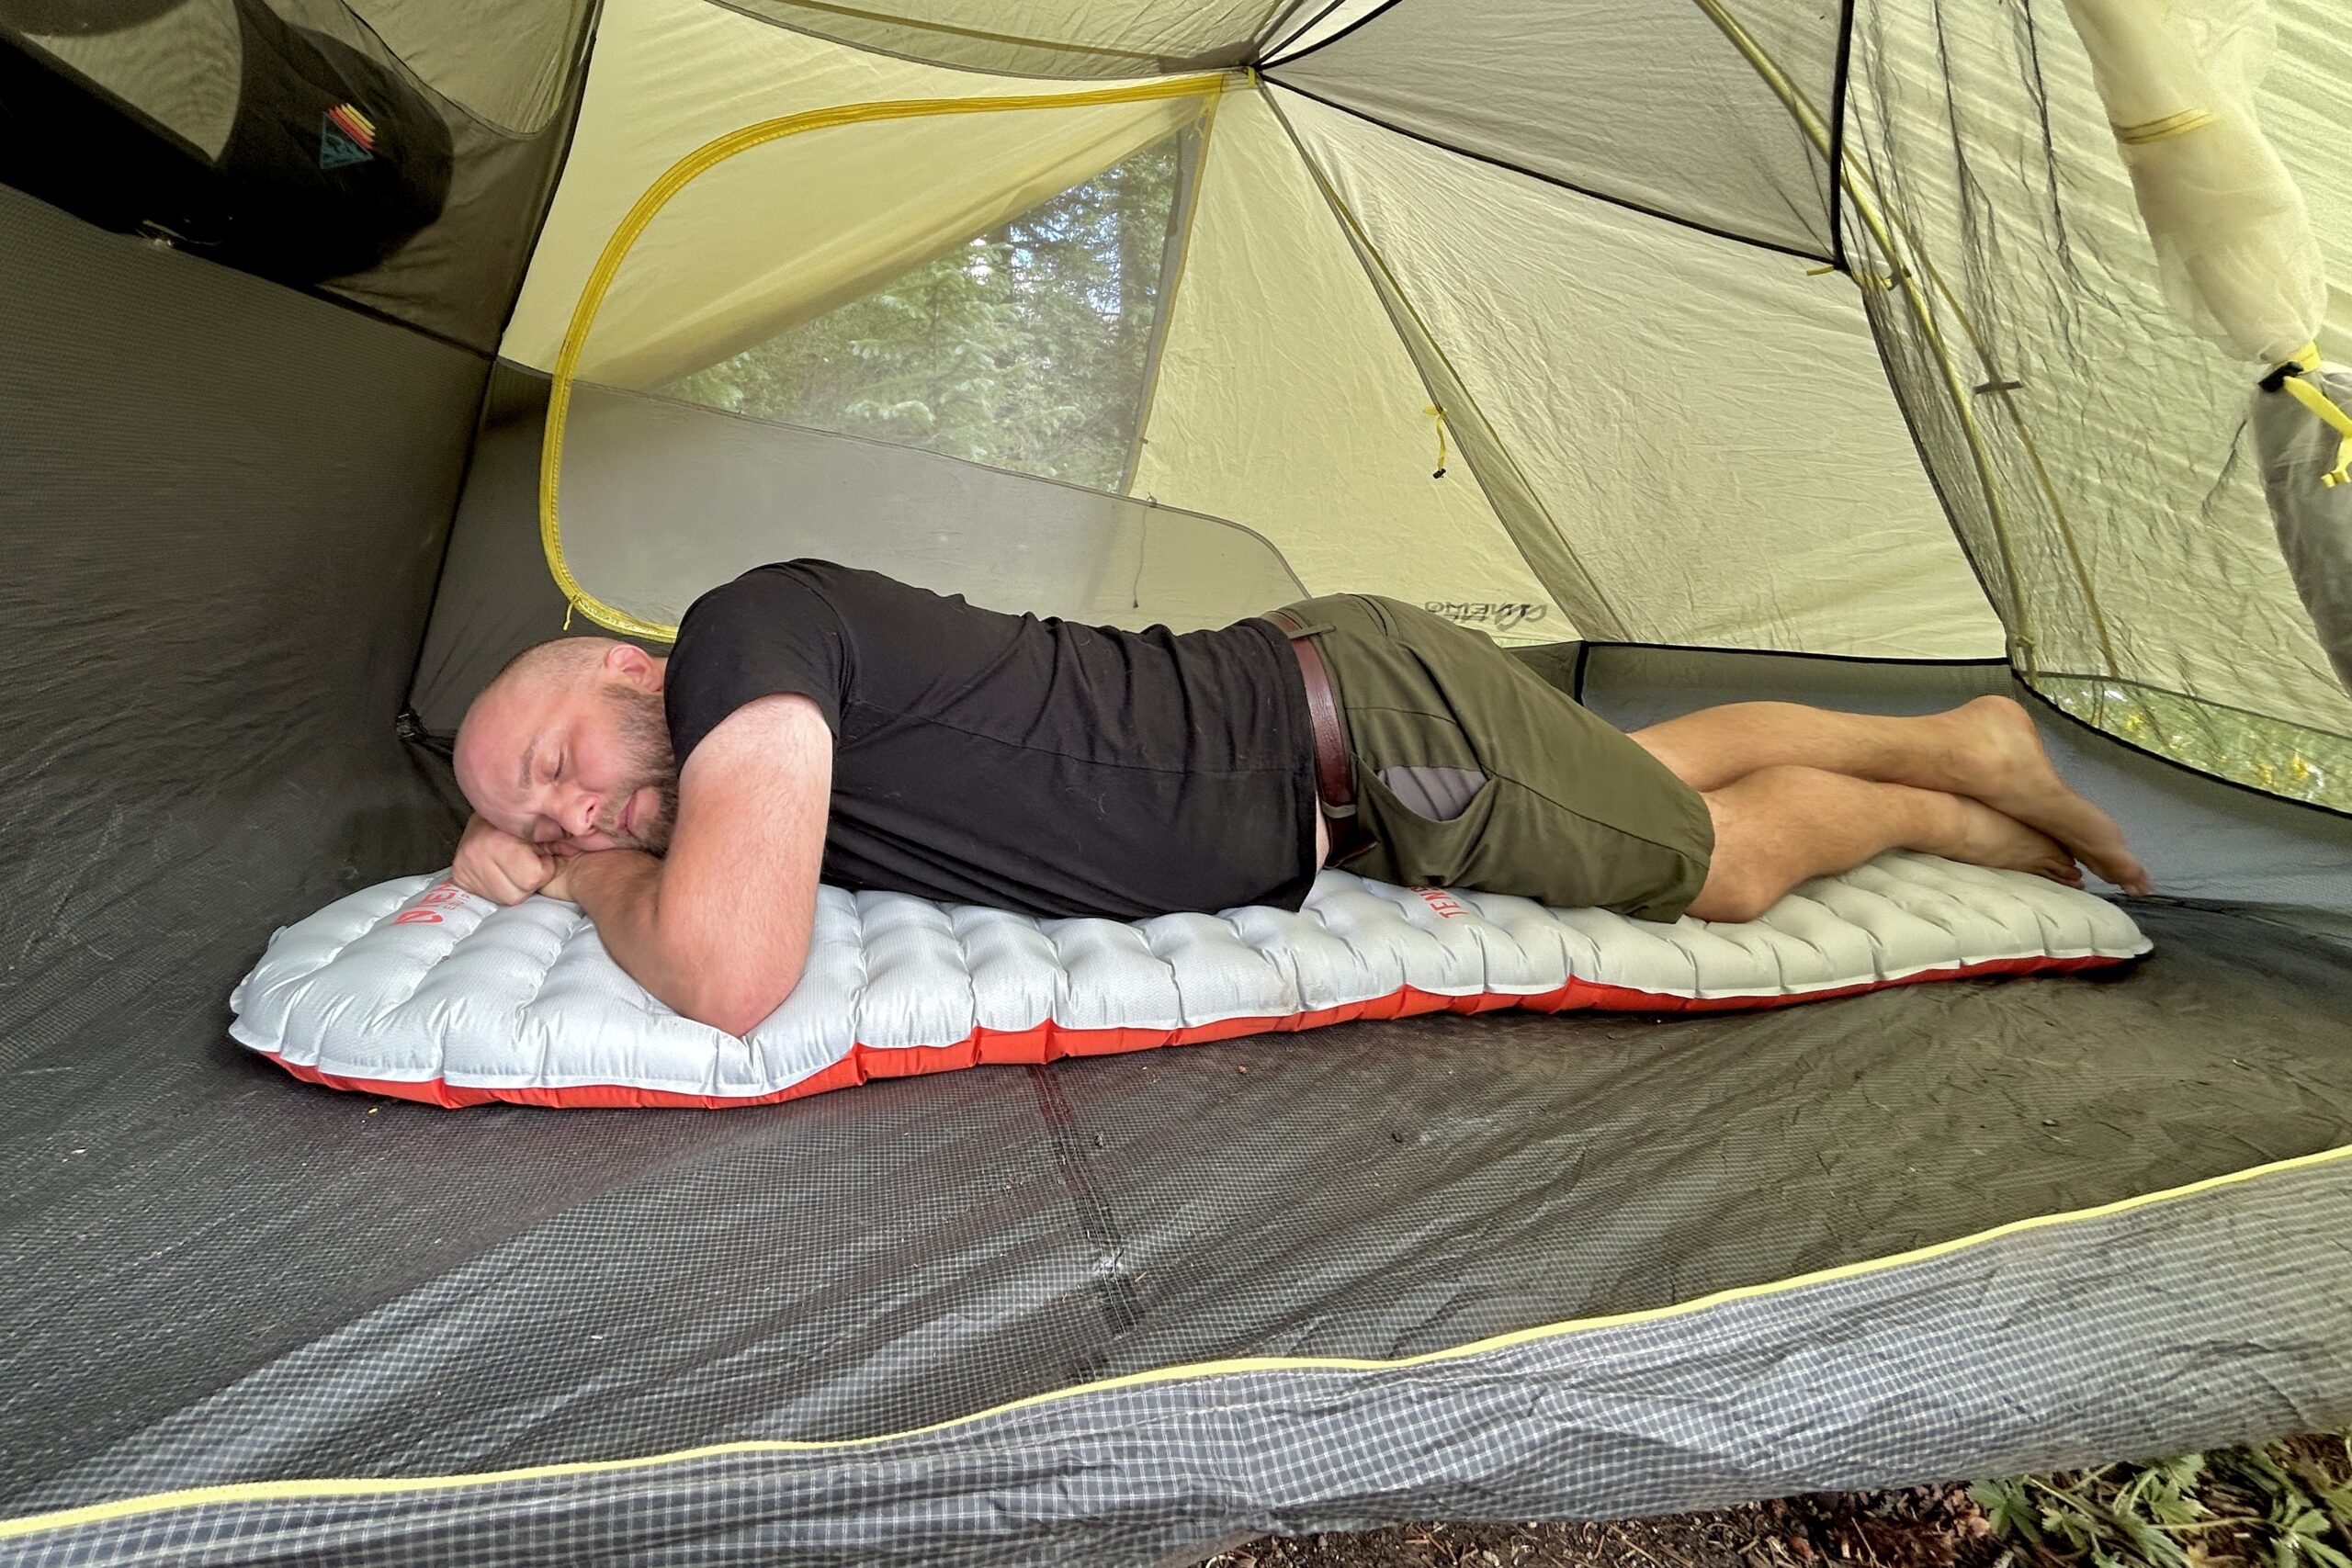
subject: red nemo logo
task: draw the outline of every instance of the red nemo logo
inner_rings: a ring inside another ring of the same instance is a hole
[[[431,887],[416,900],[413,906],[396,916],[393,924],[441,923],[444,918],[443,909],[449,906],[465,902],[471,897],[450,881],[445,880]]]
[[[1421,897],[1437,915],[1444,919],[1470,914],[1470,910],[1460,903],[1445,889],[1437,887],[1419,886],[1410,889]]]

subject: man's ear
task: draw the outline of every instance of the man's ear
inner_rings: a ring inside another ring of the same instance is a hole
[[[664,665],[633,644],[616,641],[601,661],[604,671],[648,693],[662,690]]]

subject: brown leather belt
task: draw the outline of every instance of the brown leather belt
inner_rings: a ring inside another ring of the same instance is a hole
[[[1314,739],[1318,794],[1327,818],[1346,818],[1354,816],[1353,768],[1348,747],[1344,720],[1320,649],[1301,620],[1285,611],[1276,610],[1263,616],[1283,633],[1299,666],[1306,693]]]

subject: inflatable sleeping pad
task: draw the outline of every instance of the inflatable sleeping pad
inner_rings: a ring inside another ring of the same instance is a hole
[[[650,995],[610,959],[578,907],[541,897],[504,908],[458,889],[443,874],[396,880],[351,895],[278,933],[231,998],[233,1038],[311,1082],[452,1106],[499,1100],[557,1106],[738,1106],[773,1102],[884,1077],[1283,1032],[1362,1019],[1490,1009],[1679,1010],[1779,1006],[1918,981],[2096,966],[2135,958],[2151,945],[2114,904],[2032,876],[1894,852],[1850,873],[1804,884],[1755,922],[1658,924],[1478,892],[1387,886],[1327,869],[1299,912],[1252,907],[1136,920],[1045,919],[899,895],[821,888],[805,975],[784,1005],[741,1039],[683,1017]]]

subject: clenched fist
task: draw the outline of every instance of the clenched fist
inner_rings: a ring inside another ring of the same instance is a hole
[[[477,815],[469,819],[453,858],[452,879],[460,888],[503,905],[514,905],[546,888],[556,876],[560,863],[556,857],[537,846],[492,826]]]

